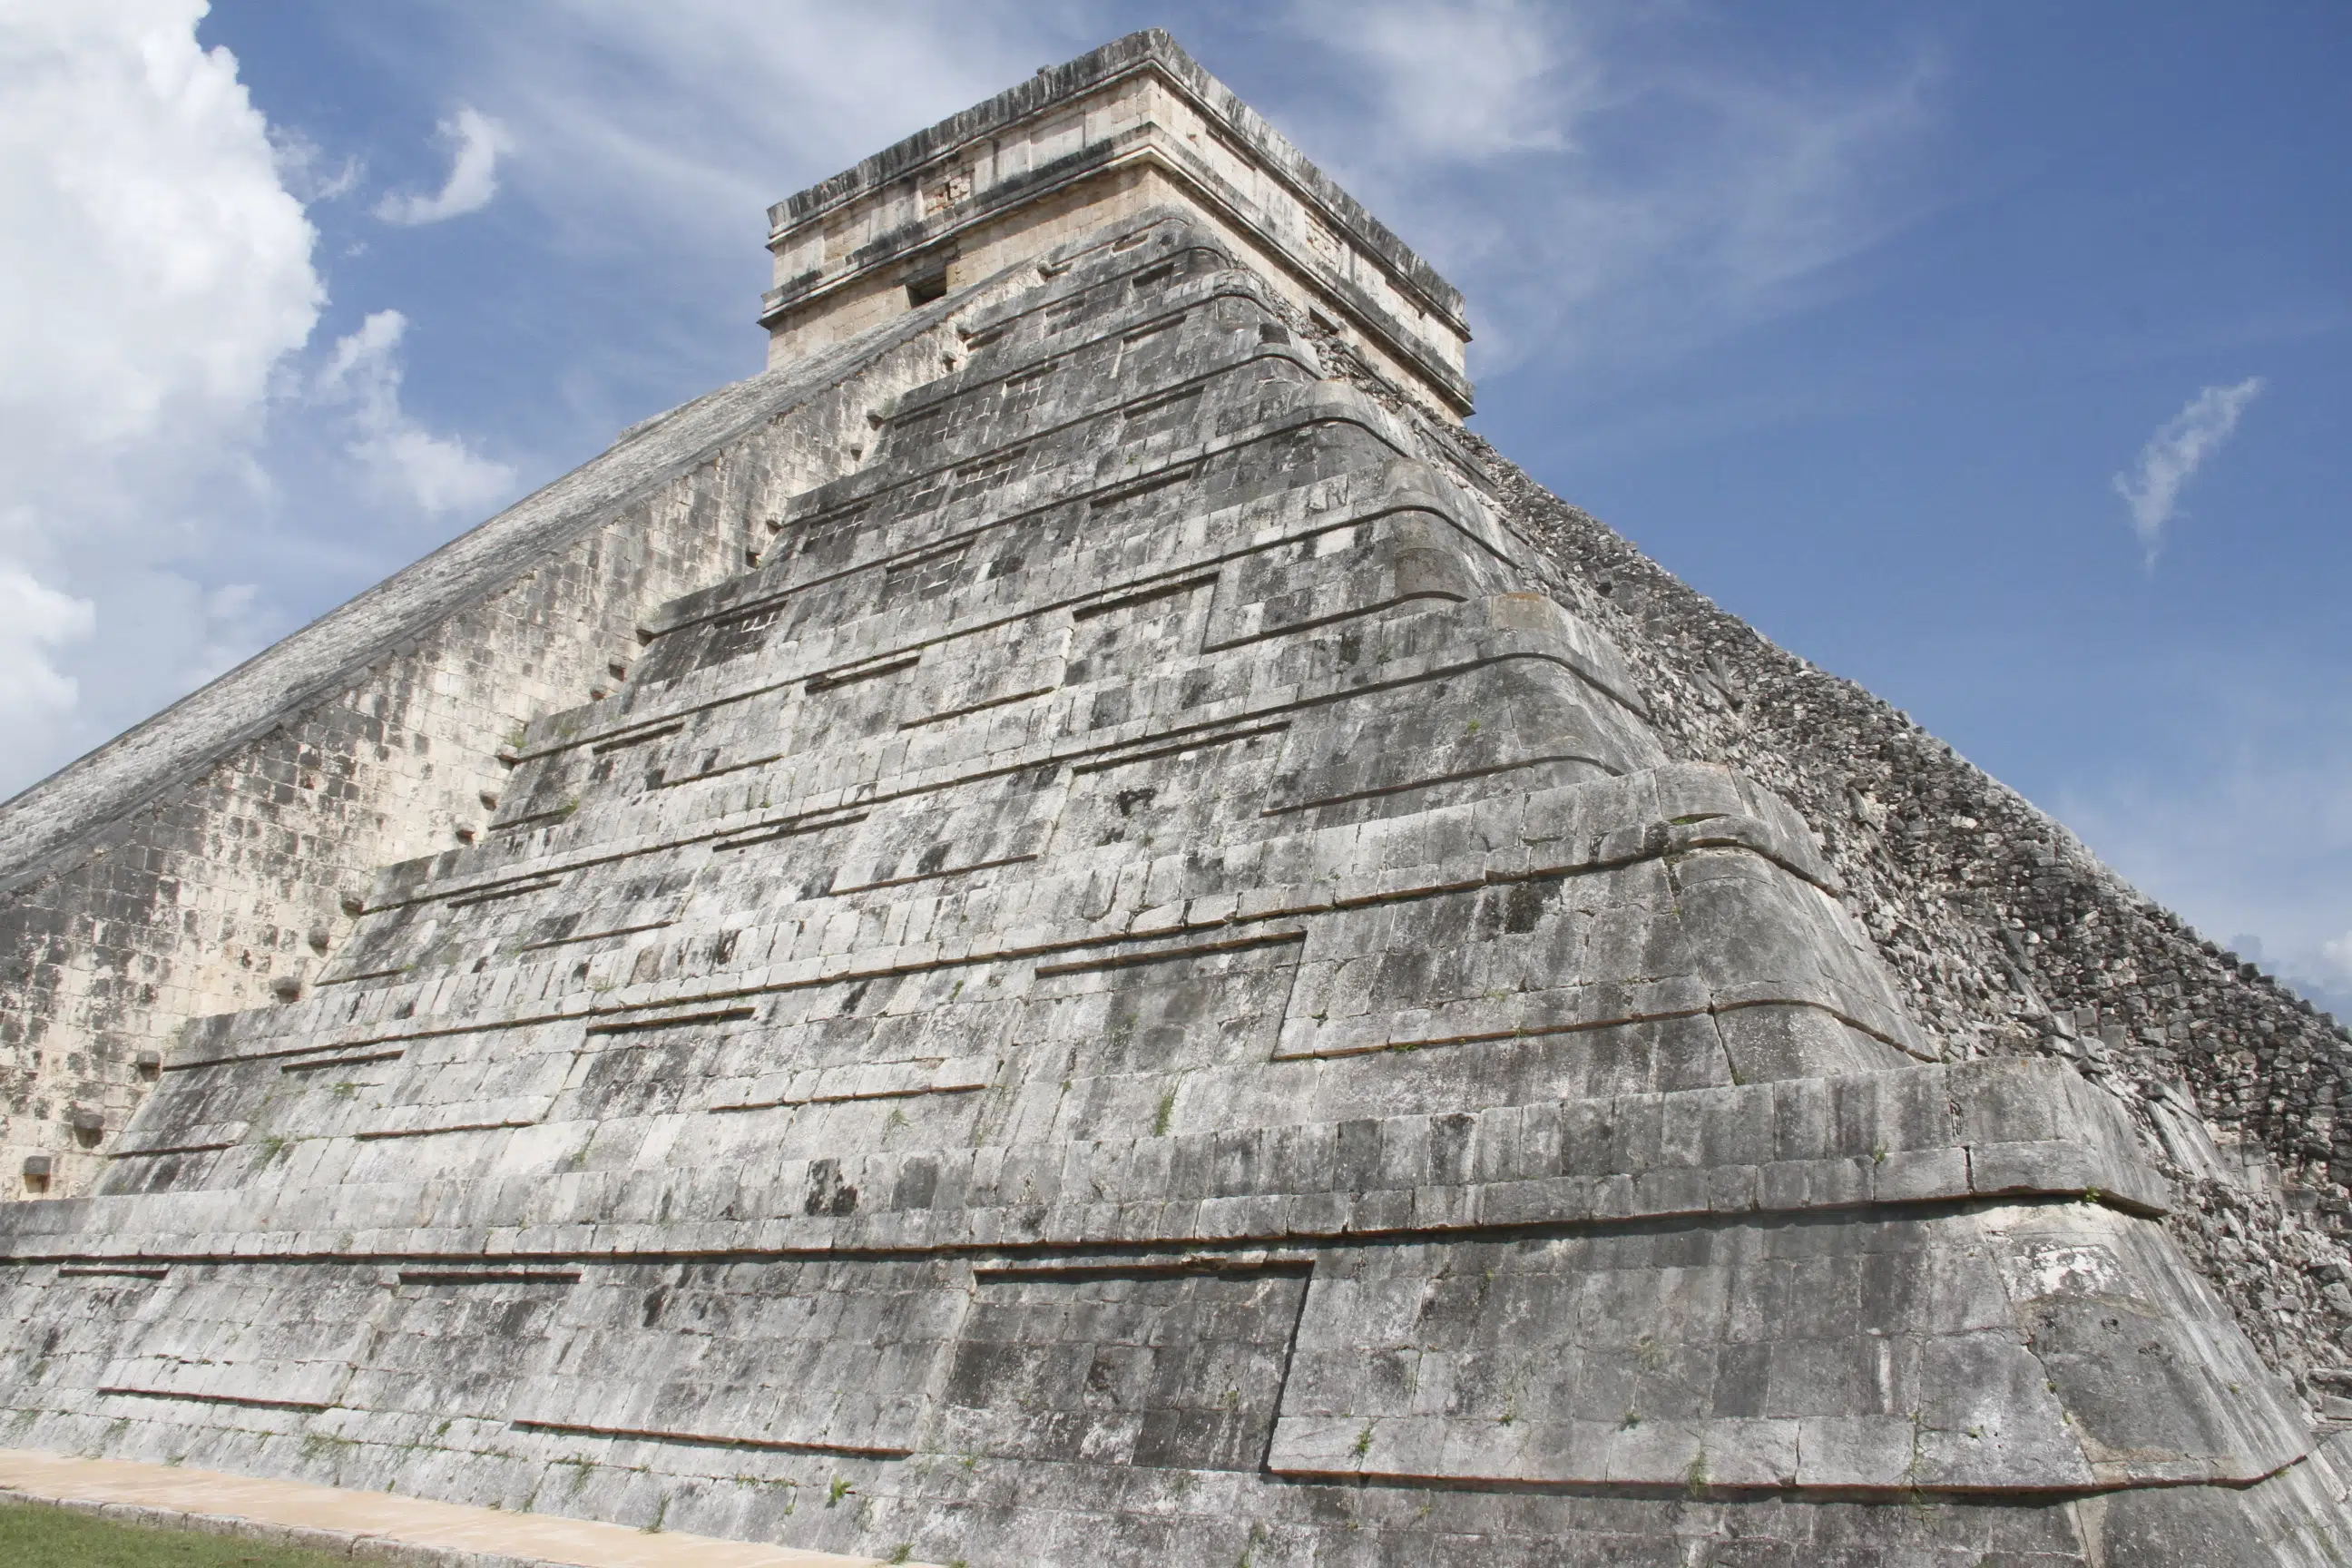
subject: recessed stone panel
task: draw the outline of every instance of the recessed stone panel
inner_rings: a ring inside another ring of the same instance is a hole
[[[778,1447],[851,1453],[905,1453],[919,1441],[967,1301],[968,1274],[953,1265],[786,1263],[639,1268],[602,1271],[572,1292],[515,1398],[509,1417],[518,1426],[756,1447]]]
[[[1306,1280],[1297,1268],[1186,1271],[1146,1268],[1025,1268],[982,1272],[944,1388],[938,1449],[999,1459],[1076,1462],[1186,1470],[1257,1471],[1263,1466]]]

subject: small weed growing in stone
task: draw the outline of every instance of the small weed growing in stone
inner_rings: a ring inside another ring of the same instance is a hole
[[[831,1482],[825,1507],[830,1509],[837,1505],[842,1499],[855,1490],[853,1484],[844,1478],[836,1477]]]

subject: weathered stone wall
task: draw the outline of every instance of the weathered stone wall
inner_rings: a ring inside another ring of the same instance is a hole
[[[908,385],[934,377],[962,351],[945,321],[994,287],[985,282],[845,352],[767,374],[639,426],[606,455],[6,805],[0,822],[0,1199],[86,1190],[189,1019],[286,1000],[341,946],[377,867],[469,840],[490,821],[508,776],[497,752],[532,719],[616,688],[639,650],[638,622],[657,605],[739,572],[769,542],[784,498],[856,465],[872,432],[866,416]]]

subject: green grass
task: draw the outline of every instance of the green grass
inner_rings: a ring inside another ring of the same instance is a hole
[[[34,1504],[0,1504],[0,1563],[27,1568],[322,1568],[349,1560],[310,1552],[278,1548],[233,1537],[131,1526],[61,1509]]]

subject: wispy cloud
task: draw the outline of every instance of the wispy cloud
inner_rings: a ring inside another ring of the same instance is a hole
[[[365,177],[365,162],[355,155],[346,155],[339,164],[332,164],[329,154],[314,139],[297,128],[271,123],[268,128],[268,136],[281,182],[287,190],[304,204],[339,200],[353,192]]]
[[[2320,948],[2320,954],[2330,979],[2339,992],[2352,995],[2352,930],[2343,934],[2324,942]]]
[[[1287,26],[1354,67],[1275,115],[1469,293],[1478,314],[1477,374],[1490,376],[1537,353],[1554,363],[1657,362],[1821,298],[1837,267],[1920,216],[1928,204],[1903,176],[1936,125],[1939,58],[1927,46],[1843,75],[1817,68],[1801,77],[1710,43],[1710,18],[1692,6],[1649,10],[1511,0],[1361,6],[1296,0]]]
[[[512,141],[503,123],[466,106],[437,127],[441,139],[455,145],[451,167],[441,190],[430,195],[394,193],[385,196],[374,209],[383,221],[401,226],[418,226],[440,222],[479,210],[489,203],[498,191],[498,167],[500,155],[512,150]]]
[[[1940,56],[1930,43],[1900,41],[1853,62],[1765,62],[1722,42],[1721,12],[1704,5],[1633,8],[1558,0],[1277,0],[1273,4],[1180,24],[1181,38],[1471,295],[1478,334],[1474,373],[1488,377],[1534,354],[1589,374],[1603,363],[1654,363],[1822,298],[1839,267],[1929,209],[1912,174],[1939,123]],[[716,286],[730,287],[761,207],[917,129],[1150,16],[1096,0],[1043,5],[969,0],[850,9],[810,0],[682,0],[659,11],[586,0],[518,0],[448,12],[463,93],[499,103],[517,145],[497,172],[544,219],[539,237],[572,262],[629,251],[686,258]],[[1252,56],[1279,56],[1279,69],[1249,71]]]
[[[366,471],[383,498],[434,514],[482,510],[511,494],[518,479],[512,467],[478,456],[462,438],[433,435],[404,412],[399,399],[403,372],[398,351],[408,324],[401,311],[389,310],[370,313],[357,331],[340,339],[314,386],[319,402],[349,408],[352,428],[347,452]]]
[[[677,0],[661,8],[611,5],[603,0],[515,0],[511,5],[462,11],[462,55],[516,123],[515,177],[570,242],[616,243],[610,219],[617,211],[739,248],[768,204],[1101,38],[1102,24],[1077,8],[986,0],[912,0],[887,6],[844,6],[823,0]]]
[[[55,654],[62,646],[86,639],[95,628],[95,607],[89,600],[72,597],[43,584],[22,568],[0,562],[0,718],[14,731],[22,725],[44,723],[73,710],[79,696],[79,681],[56,667]]]
[[[1370,130],[1386,144],[1424,161],[1483,161],[1517,151],[1562,152],[1570,128],[1598,86],[1592,61],[1572,36],[1567,16],[1508,0],[1473,0],[1449,5],[1386,3],[1339,5],[1335,0],[1301,0],[1296,20],[1370,70],[1384,110]]]
[[[2147,440],[2130,471],[2115,475],[2111,483],[2130,510],[2132,526],[2146,552],[2146,563],[2152,570],[2168,526],[2178,513],[2179,494],[2188,482],[2233,433],[2245,409],[2264,387],[2261,377],[2250,377],[2231,386],[2206,386]]]

